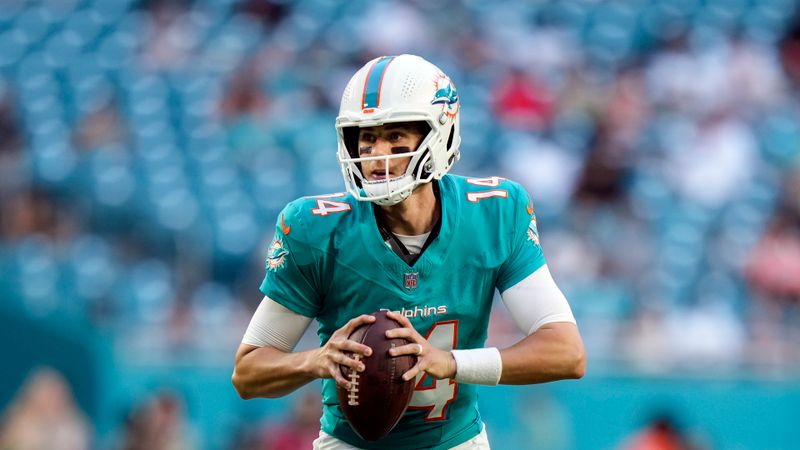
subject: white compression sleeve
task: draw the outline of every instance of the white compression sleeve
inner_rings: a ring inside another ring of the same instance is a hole
[[[521,331],[528,336],[540,328],[544,324],[556,322],[567,322],[576,323],[570,307],[565,297],[554,281],[546,264],[533,273],[501,294],[502,299],[510,314]]]
[[[292,311],[271,299],[265,296],[254,314],[242,340],[242,343],[259,347],[270,346],[286,352],[292,351],[313,319]]]

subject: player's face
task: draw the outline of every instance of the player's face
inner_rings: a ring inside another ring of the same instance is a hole
[[[412,125],[398,123],[360,129],[358,143],[359,157],[383,156],[409,153],[417,149],[423,137],[417,128]],[[362,173],[368,181],[378,181],[386,179],[386,160],[361,161]],[[401,157],[388,160],[389,179],[395,178],[404,175],[410,159]]]

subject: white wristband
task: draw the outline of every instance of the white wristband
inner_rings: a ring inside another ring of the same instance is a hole
[[[489,348],[485,348],[462,350],[455,350],[451,351],[456,363],[456,373],[454,378],[458,383],[489,385],[493,386],[498,384],[501,376],[502,368],[502,360],[499,350],[494,347]]]

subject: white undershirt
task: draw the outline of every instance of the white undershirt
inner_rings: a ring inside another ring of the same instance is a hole
[[[548,266],[544,265],[523,280],[501,293],[501,298],[520,331],[527,335],[532,334],[545,324],[559,322],[576,322],[566,299],[551,276]],[[286,352],[292,351],[313,319],[294,312],[265,296],[254,315],[241,343],[261,347],[268,345]]]
[[[395,235],[398,239],[403,244],[410,254],[415,255],[421,253],[423,247],[429,236],[431,232],[430,231],[421,235],[413,236],[409,236],[397,234],[395,232]],[[387,240],[386,244],[390,246]]]

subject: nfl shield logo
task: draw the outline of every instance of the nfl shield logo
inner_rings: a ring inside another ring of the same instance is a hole
[[[419,273],[416,272],[412,273],[406,273],[404,276],[404,285],[406,289],[414,289],[417,287],[418,281],[418,274]]]

